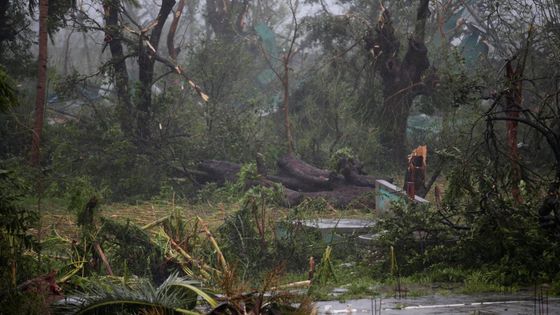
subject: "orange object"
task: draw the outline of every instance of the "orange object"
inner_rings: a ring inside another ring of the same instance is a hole
[[[426,145],[422,145],[413,150],[411,154],[408,156],[409,168],[412,167],[412,164],[414,160],[414,157],[422,157],[422,165],[414,165],[417,167],[423,167],[425,170],[427,158],[427,147]]]
[[[406,192],[409,198],[413,199],[416,193],[422,194],[426,190],[425,183],[426,172],[427,158],[427,145],[422,145],[413,150],[408,157],[408,164],[407,171],[405,177],[405,184],[403,188]]]

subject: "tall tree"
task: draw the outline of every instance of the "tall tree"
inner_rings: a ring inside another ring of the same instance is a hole
[[[274,67],[275,60],[272,60],[273,56],[269,56],[263,47],[262,51],[264,56],[275,75],[280,82],[282,87],[282,103],[283,121],[286,144],[288,154],[294,154],[294,144],[292,127],[290,117],[290,75],[291,69],[290,64],[297,51],[295,44],[298,37],[299,26],[296,15],[297,9],[297,2],[294,4],[292,0],[288,0],[288,5],[291,13],[292,23],[292,28],[289,35],[288,47],[284,55],[280,58],[281,64],[281,70]]]
[[[519,205],[523,202],[519,186],[521,178],[520,157],[518,149],[518,121],[515,119],[518,119],[522,110],[522,105],[523,99],[522,95],[523,91],[523,74],[525,66],[525,57],[523,61],[519,62],[515,68],[512,64],[512,60],[508,60],[506,64],[506,77],[510,86],[506,93],[506,115],[512,119],[506,121],[508,147],[511,161],[512,181],[512,195],[514,199]]]
[[[169,55],[172,60],[177,60],[178,49],[175,47],[175,43],[174,39],[181,16],[184,9],[185,4],[185,0],[179,0],[175,14],[174,12],[173,18],[167,37],[167,46]]]
[[[48,56],[47,40],[48,34],[47,26],[48,12],[48,0],[40,0],[39,5],[39,45],[38,66],[37,89],[35,105],[35,117],[32,140],[31,163],[34,166],[38,166],[40,162],[40,147],[41,137],[44,121],[44,109],[46,97],[47,62]]]
[[[126,64],[122,39],[122,29],[119,23],[120,0],[106,0],[103,5],[105,24],[105,42],[109,46],[112,58],[111,61],[118,100],[117,111],[121,128],[125,135],[131,136],[133,128],[133,105],[130,98],[130,94],[128,84],[128,72]]]
[[[390,12],[384,8],[375,29],[369,31],[365,39],[366,48],[374,63],[373,71],[379,72],[383,86],[383,103],[377,115],[377,120],[380,127],[380,142],[389,152],[389,157],[399,163],[404,163],[406,155],[406,132],[408,116],[415,96],[430,93],[432,82],[426,78],[430,63],[427,55],[428,51],[424,42],[426,21],[429,15],[429,0],[421,0],[417,9],[416,21],[413,35],[408,41],[408,49],[402,60],[399,56],[400,42],[396,35],[393,26]],[[369,104],[373,109],[376,104]],[[434,79],[430,75],[428,79]]]
[[[140,96],[137,106],[138,111],[137,132],[137,137],[143,140],[148,140],[151,136],[150,127],[150,123],[153,110],[152,107],[152,88],[154,76],[154,66],[158,52],[158,48],[164,25],[172,9],[175,4],[175,0],[163,0],[159,11],[155,21],[151,25],[152,28],[149,37],[145,36],[149,29],[142,30],[140,34],[140,41],[138,52],[139,80],[140,82],[139,96]]]
[[[119,101],[119,106],[118,110],[120,123],[122,130],[139,144],[148,142],[151,138],[151,131],[153,114],[152,89],[154,82],[154,74],[156,60],[171,69],[169,73],[174,72],[182,76],[203,100],[207,101],[208,97],[197,84],[192,81],[174,59],[176,54],[176,50],[170,51],[171,59],[163,57],[159,50],[159,46],[165,24],[175,4],[175,0],[162,0],[157,17],[145,27],[141,26],[129,13],[124,10],[120,0],[105,0],[104,5],[105,19],[105,41],[110,48],[112,58],[111,63],[114,73],[115,84]],[[129,90],[129,75],[125,59],[134,56],[138,56],[138,81],[136,102],[132,102],[132,96]],[[138,29],[134,30],[130,27],[124,27],[121,22],[123,15]],[[132,48],[125,55],[124,41]],[[170,35],[173,36],[177,26],[173,24]],[[135,36],[137,40],[130,39],[130,36]],[[129,34],[128,38],[124,35],[125,31]],[[179,7],[176,12],[183,11]],[[175,17],[176,23],[178,23],[178,17]]]

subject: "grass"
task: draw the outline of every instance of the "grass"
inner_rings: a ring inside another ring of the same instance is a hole
[[[212,204],[208,203],[190,204],[180,201],[176,202],[155,200],[150,202],[139,202],[135,204],[121,203],[101,204],[101,216],[117,221],[124,222],[129,221],[143,227],[144,226],[170,214],[173,209],[177,209],[183,213],[185,218],[193,218],[199,216],[209,225],[210,229],[214,229],[223,223],[226,216],[236,211],[239,207],[239,203],[220,203]],[[54,228],[59,234],[72,238],[77,237],[78,233],[75,214],[68,210],[64,200],[61,199],[52,198],[41,200],[41,224],[44,229],[50,229]],[[37,200],[29,199],[25,201],[24,205],[31,208],[37,208]],[[279,216],[286,212],[279,209],[271,212]]]
[[[123,222],[129,220],[133,223],[143,226],[167,215],[174,209],[179,209],[186,218],[201,217],[209,226],[212,231],[222,224],[227,216],[238,210],[241,206],[239,201],[215,202],[208,201],[203,203],[191,204],[183,201],[161,200],[139,202],[135,204],[125,203],[117,203],[101,204],[101,216]],[[55,229],[62,235],[72,238],[78,237],[78,230],[75,220],[75,214],[67,209],[67,201],[59,198],[43,198],[41,202],[41,224],[44,229]],[[334,218],[373,218],[374,214],[352,209],[340,211],[331,208],[324,212],[309,214],[309,217]],[[280,207],[268,207],[267,216],[273,220],[279,220],[287,216],[290,210]],[[29,198],[22,203],[24,207],[37,209],[37,199]]]
[[[506,287],[497,283],[491,274],[481,271],[472,271],[466,278],[464,281],[464,286],[461,288],[461,292],[466,294],[481,293],[497,292],[501,293],[506,292],[514,292],[518,289],[514,287]]]
[[[436,294],[440,295],[494,293],[515,293],[518,289],[514,287],[507,287],[497,284],[490,273],[477,270],[464,270],[452,268],[444,268],[400,278],[401,287],[407,290],[407,297],[415,297]],[[344,300],[364,298],[370,298],[374,296],[381,296],[390,297],[394,295],[397,282],[396,278],[389,276],[384,280],[374,279],[369,266],[361,264],[357,264],[349,268],[343,261],[338,261],[335,265],[335,272],[338,277],[337,281],[332,281],[315,291],[313,297],[318,300]],[[331,292],[336,288],[343,288],[348,291],[335,297]]]
[[[113,220],[123,222],[129,221],[140,226],[144,226],[170,214],[175,209],[183,213],[185,218],[201,217],[209,226],[210,230],[216,230],[224,221],[230,215],[240,208],[239,202],[223,202],[190,204],[180,201],[154,200],[135,204],[119,203],[101,204],[100,215]],[[331,291],[336,287],[343,287],[349,290],[340,297],[346,299],[361,297],[366,297],[379,293],[373,289],[380,286],[370,277],[364,277],[364,274],[368,274],[367,267],[355,265],[351,266],[345,265],[345,261],[338,261],[335,265],[335,273],[340,276],[336,281],[318,289],[314,295],[315,298],[332,299]],[[68,210],[65,200],[52,198],[41,200],[41,223],[44,235],[54,228],[59,234],[71,239],[79,239],[79,229],[76,224],[76,215]],[[338,218],[343,217],[357,218],[372,217],[361,210],[349,210],[344,212],[331,209],[322,213],[308,213],[313,217],[323,217]],[[267,220],[274,222],[287,218],[290,210],[283,208],[269,207],[267,211]],[[307,280],[307,272],[300,273],[287,273],[277,283],[283,284]],[[26,200],[28,207],[36,206],[36,200]]]
[[[101,215],[110,219],[123,222],[130,221],[141,226],[151,223],[169,214],[173,209],[177,209],[183,213],[185,218],[193,218],[198,216],[208,223],[210,230],[214,230],[222,224],[227,216],[238,210],[240,206],[239,202],[223,202],[190,204],[180,201],[153,200],[149,202],[140,202],[136,204],[114,203],[101,205]],[[374,278],[373,265],[362,258],[357,258],[351,255],[347,258],[339,256],[333,265],[336,278],[329,281],[323,287],[313,289],[313,298],[319,300],[345,299],[365,298],[375,296],[393,296],[396,283],[395,279],[389,275],[389,269],[385,280]],[[497,284],[488,273],[477,271],[469,271],[452,268],[435,268],[425,272],[401,278],[401,285],[409,290],[407,296],[417,296],[437,293],[442,294],[462,293],[467,294],[489,292],[511,292],[512,288],[506,288]],[[72,239],[78,239],[78,228],[75,221],[75,215],[68,210],[64,200],[58,199],[44,199],[41,204],[42,210],[42,225],[44,233],[51,229],[55,229],[58,233]],[[333,218],[374,218],[375,214],[365,213],[361,210],[351,210],[339,211],[331,209],[322,213],[309,213],[310,216]],[[281,284],[307,280],[307,271],[300,273],[287,273],[278,281]],[[279,208],[269,208],[267,215],[271,221],[277,221],[286,217],[289,213],[289,209]],[[345,288],[345,292],[337,296],[333,296],[332,291],[336,288]],[[36,200],[25,200],[27,207],[36,206]]]

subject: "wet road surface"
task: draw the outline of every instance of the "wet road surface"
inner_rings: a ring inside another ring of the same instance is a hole
[[[448,296],[438,295],[408,298],[365,299],[341,301],[324,301],[316,302],[320,314],[357,314],[391,315],[395,314],[402,315],[455,314],[478,314],[482,315],[507,314],[519,315],[548,314],[560,314],[560,298],[546,296],[542,299],[535,299],[535,296],[528,294],[490,294],[488,295],[454,295]]]

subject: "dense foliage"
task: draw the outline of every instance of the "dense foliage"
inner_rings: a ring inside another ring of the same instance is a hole
[[[368,277],[388,283],[407,276],[468,283],[481,278],[498,288],[552,283],[555,291],[560,293],[560,144],[559,83],[560,3],[550,0],[520,1],[390,1],[381,5],[376,1],[346,0],[333,5],[320,1],[222,1],[230,10],[221,10],[214,0],[199,1],[49,0],[48,28],[50,39],[46,110],[38,167],[29,167],[36,81],[35,25],[39,1],[0,0],[0,311],[39,296],[28,312],[36,312],[60,293],[57,284],[84,297],[85,304],[64,304],[59,310],[72,312],[86,306],[107,312],[128,304],[130,312],[192,311],[200,295],[206,310],[241,310],[242,301],[265,315],[287,306],[289,298],[275,296],[268,301],[264,293],[279,284],[281,276],[313,280],[309,296],[323,297],[322,287],[338,283],[336,262],[355,261]],[[341,159],[359,162],[359,170],[402,186],[407,161],[405,152],[425,143],[428,147],[426,183],[430,204],[421,206],[406,201],[395,203],[387,216],[351,203],[348,209],[337,209],[326,199],[309,199],[290,209],[283,208],[286,190],[265,177],[275,175],[275,161],[289,153],[330,173],[329,178],[341,178]],[[356,252],[357,237],[325,239],[324,235],[301,226],[301,220],[323,217],[355,216],[378,220],[374,233],[379,237],[366,252]],[[221,160],[243,164],[235,180],[202,180],[197,166],[203,160]],[[109,217],[103,212],[115,202],[136,210],[129,218]],[[149,212],[153,223],[141,221],[141,203],[161,204],[166,213]],[[43,224],[46,219],[71,226],[64,232]],[[218,307],[213,292],[236,298]]]

